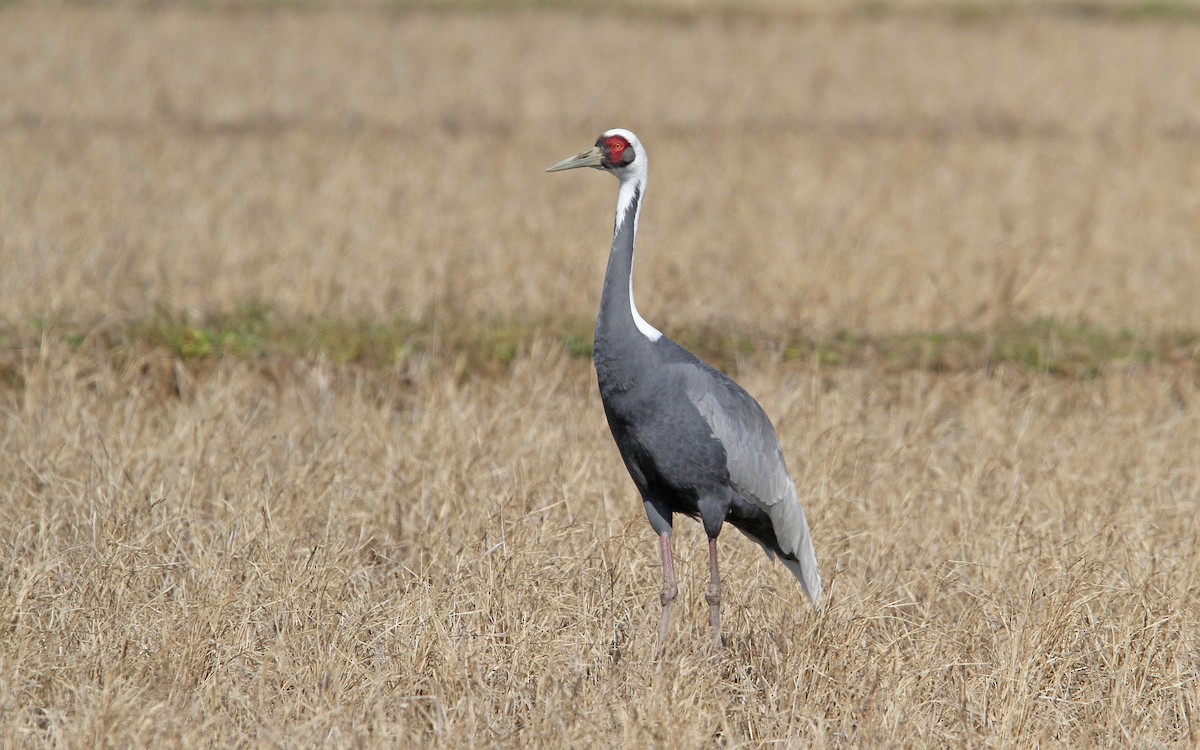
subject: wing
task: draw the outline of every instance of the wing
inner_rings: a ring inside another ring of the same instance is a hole
[[[685,394],[709,425],[712,432],[725,448],[731,485],[743,498],[768,513],[782,554],[781,560],[795,576],[813,604],[820,608],[822,586],[809,529],[803,509],[786,466],[774,428],[764,410],[745,390],[719,371],[699,362],[684,366]]]

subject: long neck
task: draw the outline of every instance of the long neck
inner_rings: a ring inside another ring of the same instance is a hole
[[[597,345],[625,346],[659,339],[663,335],[639,315],[633,298],[632,275],[636,234],[645,185],[643,176],[621,181],[615,218],[614,235],[606,272],[596,330]]]
[[[643,176],[622,181],[619,193],[613,240],[608,262],[595,333],[594,360],[602,397],[608,409],[622,393],[632,390],[653,365],[652,343],[663,335],[639,316],[633,300],[632,277],[635,238],[645,183]]]

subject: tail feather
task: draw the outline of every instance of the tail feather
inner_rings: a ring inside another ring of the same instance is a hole
[[[780,562],[792,573],[799,582],[803,591],[816,609],[821,610],[823,606],[823,595],[822,580],[816,567],[815,558],[812,554],[810,545],[808,558],[812,561],[808,564],[780,557]]]
[[[786,497],[768,509],[776,536],[782,550],[788,557],[780,555],[780,561],[789,569],[799,582],[804,592],[817,609],[821,609],[823,589],[815,552],[806,518],[801,504],[793,486],[789,480],[788,485],[790,497]]]

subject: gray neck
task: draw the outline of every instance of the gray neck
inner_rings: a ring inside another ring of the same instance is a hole
[[[632,296],[632,273],[635,241],[644,185],[643,180],[623,181],[619,193],[614,235],[607,266],[595,334],[594,359],[602,389],[627,390],[637,378],[640,371],[651,363],[651,344],[663,335],[638,315]]]

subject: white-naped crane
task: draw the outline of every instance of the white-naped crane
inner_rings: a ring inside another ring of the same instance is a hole
[[[660,539],[663,569],[662,610],[655,653],[662,654],[677,586],[671,543],[673,516],[677,512],[701,520],[709,540],[710,582],[706,592],[715,649],[721,650],[720,615],[721,582],[718,568],[717,537],[727,521],[791,570],[813,605],[821,607],[822,585],[808,525],[771,422],[759,404],[735,382],[662,334],[640,316],[633,299],[632,276],[635,240],[648,174],[647,153],[634,133],[615,128],[602,134],[591,149],[548,167],[548,173],[587,166],[609,172],[620,180],[614,230],[595,331],[594,362],[607,420],[626,467],[642,497],[648,519]]]

